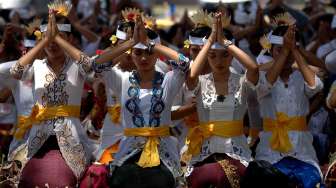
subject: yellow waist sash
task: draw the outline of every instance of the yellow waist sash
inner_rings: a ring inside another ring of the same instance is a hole
[[[288,133],[288,131],[307,131],[306,118],[307,117],[288,117],[285,113],[279,112],[281,113],[277,113],[277,120],[274,120],[269,118],[265,118],[263,121],[263,125],[264,131],[267,131],[272,132],[272,136],[270,142],[271,148],[282,153],[286,153],[290,151],[292,149],[292,145],[289,138]]]
[[[189,130],[186,143],[188,145],[188,149],[187,153],[194,156],[200,153],[202,144],[204,140],[211,137],[211,136],[215,136],[226,137],[226,138],[240,136],[244,134],[243,131],[243,122],[241,121],[215,121],[217,122],[212,122],[204,123],[200,125]]]
[[[121,112],[121,108],[120,104],[116,104],[116,105],[109,107],[108,108],[108,112],[110,116],[112,122],[116,124],[120,124],[121,120],[121,115],[120,117]]]
[[[140,166],[144,168],[148,167],[152,167],[160,165],[160,158],[158,150],[159,141],[159,137],[163,137],[171,135],[170,134],[170,130],[168,126],[163,126],[165,127],[149,128],[145,128],[147,127],[141,128],[128,128],[124,129],[124,135],[127,136],[133,136],[148,137],[147,141],[144,147],[139,160],[137,163]]]
[[[15,132],[14,136],[17,140],[22,139],[28,130],[31,129],[33,124],[37,124],[43,121],[59,117],[79,117],[80,113],[80,106],[63,105],[59,106],[49,107],[44,108],[38,105],[35,105],[32,110],[32,114],[28,117],[24,116],[19,116],[18,119],[18,126],[16,131]]]

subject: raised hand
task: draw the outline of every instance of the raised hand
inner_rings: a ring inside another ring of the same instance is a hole
[[[292,48],[293,50],[296,46],[295,31],[295,25],[290,25],[285,35],[284,36],[284,47],[291,50]]]
[[[139,43],[140,42],[144,43],[146,40],[146,38],[142,35],[145,35],[145,31],[143,21],[142,23],[142,19],[140,15],[137,15],[135,22],[134,32],[133,35],[133,39],[135,43]]]
[[[218,32],[219,28],[218,30],[219,24],[218,26],[219,19],[219,15],[221,15],[216,13],[215,18],[213,20],[212,27],[212,31],[209,37],[209,39],[208,39],[211,44],[215,43],[218,39],[218,34],[219,30]]]
[[[217,13],[216,16],[218,30],[217,35],[217,41],[220,43],[224,43],[222,42],[226,39],[223,33],[222,18],[223,14],[221,13]]]
[[[46,37],[48,41],[48,42],[52,42],[55,38],[58,33],[58,29],[55,16],[55,13],[51,12],[49,13],[47,29],[46,33]]]

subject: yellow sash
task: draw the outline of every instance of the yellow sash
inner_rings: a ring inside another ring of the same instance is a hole
[[[288,133],[288,131],[306,131],[308,130],[306,124],[306,118],[304,117],[288,117],[285,113],[279,112],[281,113],[277,113],[277,120],[275,120],[268,118],[264,118],[263,123],[264,131],[268,131],[272,132],[272,136],[270,142],[271,148],[282,153],[286,153],[290,151],[292,149],[292,145],[289,138]]]
[[[154,167],[160,165],[160,158],[158,150],[159,141],[159,137],[163,137],[171,135],[170,134],[170,130],[168,126],[163,126],[165,127],[149,128],[145,128],[147,127],[141,128],[128,128],[124,129],[124,135],[127,136],[133,136],[148,137],[148,138],[139,160],[137,163],[140,166],[144,168],[149,167]]]
[[[215,136],[226,137],[226,138],[239,136],[244,134],[243,131],[243,122],[241,121],[215,121],[217,122],[212,122],[204,123],[200,125],[189,130],[186,143],[188,145],[188,149],[187,153],[194,156],[200,153],[202,144],[204,140],[211,137],[211,136]]]
[[[99,163],[101,163],[107,165],[112,161],[113,161],[113,154],[117,153],[119,149],[119,142],[118,142],[104,150],[104,151],[99,161]]]
[[[121,108],[120,104],[117,104],[111,107],[108,107],[108,112],[110,116],[111,120],[114,124],[120,124],[121,120]]]
[[[31,129],[33,124],[37,124],[43,121],[51,119],[58,117],[79,117],[80,113],[80,106],[61,105],[61,106],[48,107],[44,108],[38,105],[35,105],[32,110],[32,114],[28,117],[24,116],[19,116],[18,119],[18,126],[16,131],[15,132],[14,137],[19,140],[22,139],[28,130]]]

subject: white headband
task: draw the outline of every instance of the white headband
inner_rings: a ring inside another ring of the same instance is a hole
[[[334,29],[336,28],[336,16],[335,14],[331,23],[331,28]]]
[[[35,47],[36,43],[36,41],[34,40],[24,39],[23,44],[25,45],[23,46],[27,48],[31,48]]]
[[[283,42],[284,40],[282,36],[279,36],[271,34],[269,36],[269,41],[272,43],[270,44],[283,45]]]
[[[222,50],[220,49],[224,50],[225,48],[223,45],[218,42],[214,42],[216,43],[212,44],[211,49]],[[208,40],[204,38],[203,40],[204,44],[206,44]],[[232,43],[236,43],[235,42],[234,38],[232,41],[231,39]]]
[[[256,59],[258,65],[260,65],[271,62],[272,60],[273,62],[273,58],[271,56],[265,55],[264,54],[263,50],[258,56]]]
[[[62,32],[71,32],[71,24],[57,24],[58,30]],[[47,30],[47,24],[43,24],[45,25],[41,25],[40,28],[41,32],[46,32]]]
[[[138,43],[134,46],[132,47],[134,48],[146,50],[148,48],[145,44],[141,43]],[[154,44],[159,44],[160,42],[160,37],[155,38],[157,39],[151,40],[149,41],[156,43]]]
[[[116,36],[118,39],[125,40],[127,39],[127,33],[117,29],[116,34]]]
[[[194,37],[193,37],[189,35],[189,40],[191,45],[195,45],[202,46],[204,45],[204,38]]]

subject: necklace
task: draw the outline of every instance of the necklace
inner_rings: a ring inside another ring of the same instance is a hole
[[[143,127],[145,126],[145,122],[142,111],[140,109],[139,105],[141,101],[139,97],[140,97],[140,83],[141,81],[139,75],[136,71],[133,71],[130,76],[129,79],[130,84],[131,84],[128,90],[128,94],[129,98],[126,102],[126,107],[129,112],[133,114],[132,118],[133,124],[137,127]],[[152,86],[151,109],[150,108],[149,126],[152,127],[158,127],[160,124],[160,116],[165,106],[164,102],[162,100],[163,90],[162,85],[164,77],[162,73],[156,72],[155,71],[154,81],[153,79]]]

